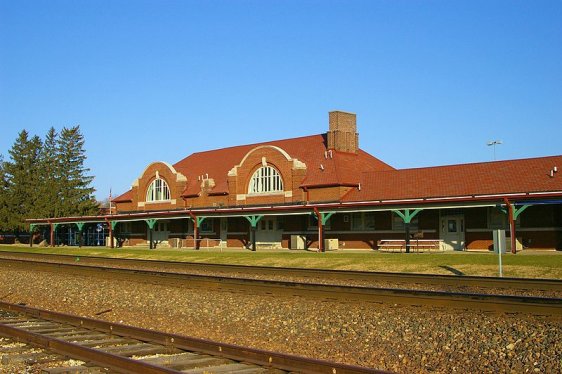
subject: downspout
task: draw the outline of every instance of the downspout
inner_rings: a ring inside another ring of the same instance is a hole
[[[504,198],[504,203],[506,204],[508,211],[509,222],[510,228],[510,232],[511,252],[512,254],[516,254],[516,242],[515,223],[513,211],[513,206],[512,206],[507,198]]]
[[[324,252],[323,239],[323,228],[322,215],[319,211],[317,207],[313,207],[315,215],[316,213],[318,224],[318,252]]]
[[[188,213],[192,219],[193,220],[194,228],[194,234],[193,232],[194,240],[194,248],[195,250],[199,249],[198,242],[198,221],[196,216],[190,211],[188,211]]]

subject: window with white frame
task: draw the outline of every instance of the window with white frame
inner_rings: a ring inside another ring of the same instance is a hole
[[[146,198],[146,202],[150,202],[165,201],[170,200],[170,190],[165,180],[159,178],[155,178],[149,186],[147,192]]]
[[[281,192],[283,191],[283,182],[280,173],[274,168],[270,166],[264,166],[255,171],[255,172],[252,176],[249,184],[248,193],[253,194]]]

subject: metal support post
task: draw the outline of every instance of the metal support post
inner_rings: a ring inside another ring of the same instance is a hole
[[[54,240],[54,236],[56,228],[56,224],[50,223],[50,246],[53,247],[55,246]]]
[[[157,219],[146,219],[145,221],[147,224],[149,228],[149,249],[154,249],[155,247],[153,241],[153,231],[154,227],[157,222]]]
[[[114,244],[116,228],[117,227],[118,221],[110,221],[109,224],[111,243],[111,248],[114,248]],[[118,245],[119,247],[119,244]]]
[[[405,239],[406,253],[410,253],[410,245],[411,247],[410,240],[410,222],[404,224],[405,226]]]
[[[83,234],[83,230],[85,223],[81,222],[77,222],[76,224],[78,229],[78,236],[79,234],[78,241],[78,245],[80,249],[83,245],[84,241]]]
[[[34,235],[35,224],[30,224],[29,233],[30,231],[30,236],[29,245],[31,249],[33,247],[33,243]]]
[[[401,217],[404,223],[405,233],[406,253],[410,253],[410,246],[411,248],[410,239],[410,224],[412,220],[418,213],[422,211],[422,209],[415,209],[411,214],[410,209],[405,209],[404,212],[403,212],[399,210],[394,210],[392,211],[400,217]]]
[[[251,245],[252,251],[256,251],[256,235],[257,225],[259,221],[263,218],[263,215],[260,215],[256,216],[244,216],[249,222],[251,227],[250,230],[250,235]]]

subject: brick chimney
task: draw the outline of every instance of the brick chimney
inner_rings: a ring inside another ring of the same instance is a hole
[[[329,130],[327,134],[327,145],[328,149],[332,149],[338,151],[352,153],[356,153],[359,147],[358,140],[358,136],[356,122],[356,114],[340,111],[329,112]]]

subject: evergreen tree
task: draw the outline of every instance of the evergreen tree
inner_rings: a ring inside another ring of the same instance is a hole
[[[8,216],[7,215],[8,211],[7,210],[6,201],[7,201],[6,197],[8,189],[7,188],[7,181],[6,174],[4,168],[4,164],[3,155],[0,154],[0,231],[4,231],[10,229],[7,225]]]
[[[79,125],[69,128],[63,128],[58,139],[58,150],[60,173],[60,211],[56,213],[61,216],[91,215],[98,213],[98,208],[97,203],[93,195],[95,189],[90,185],[95,177],[87,175],[90,170],[83,165],[86,158],[84,148],[84,138],[80,131]]]
[[[51,127],[48,132],[45,139],[40,156],[40,172],[39,177],[40,181],[39,190],[41,190],[39,207],[40,213],[39,217],[46,218],[59,217],[61,209],[60,203],[61,185],[60,159],[58,149],[58,135],[55,129]]]
[[[40,138],[35,136],[30,139],[27,131],[22,130],[19,134],[14,144],[9,152],[11,160],[4,163],[4,170],[5,174],[7,191],[4,195],[6,200],[6,207],[9,213],[6,221],[6,225],[17,233],[22,230],[25,230],[25,219],[39,216],[39,180],[40,154],[42,146],[42,142]]]

